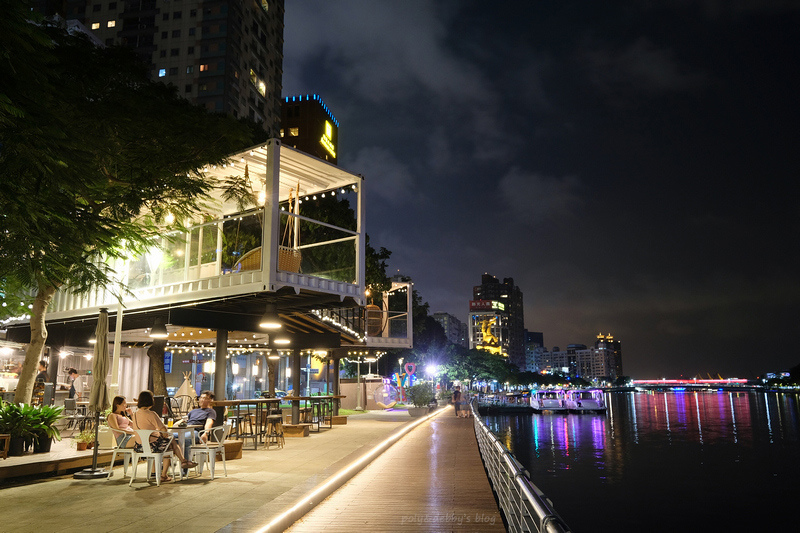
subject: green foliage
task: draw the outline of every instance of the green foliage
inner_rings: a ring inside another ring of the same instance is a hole
[[[73,440],[77,443],[87,443],[87,444],[95,442],[95,432],[94,428],[89,428],[87,427],[75,436]]]
[[[55,424],[63,417],[64,406],[53,407],[53,406],[42,405],[35,408],[35,416],[43,429],[43,433],[49,438],[54,438],[60,441],[61,439],[60,431]]]
[[[0,402],[0,433],[7,433],[13,437],[22,438],[29,444],[43,435],[52,438],[61,439],[60,433],[55,423],[62,418],[63,407],[35,406],[28,404],[23,404]]]
[[[436,398],[436,393],[433,384],[429,382],[419,383],[414,385],[406,390],[406,395],[409,401],[416,407],[426,407]]]

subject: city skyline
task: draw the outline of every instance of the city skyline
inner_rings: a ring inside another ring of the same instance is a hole
[[[800,361],[783,347],[800,309],[797,248],[790,240],[799,227],[792,200],[797,197],[797,106],[792,95],[798,84],[797,8],[782,2],[741,2],[733,4],[669,2],[662,5],[502,2],[490,6],[476,2],[308,2],[286,6],[283,94],[320,94],[340,121],[339,167],[365,175],[365,193],[371,202],[366,221],[372,244],[393,250],[389,272],[409,275],[429,308],[466,318],[473,281],[483,273],[513,278],[525,295],[525,328],[543,332],[548,347],[588,341],[599,332],[610,332],[624,343],[625,373],[637,377],[677,377],[708,373],[745,378],[792,367]]]

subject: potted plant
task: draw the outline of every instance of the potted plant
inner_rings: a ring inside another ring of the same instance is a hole
[[[439,407],[443,407],[447,405],[451,402],[452,396],[452,391],[441,389],[437,394],[437,402]]]
[[[55,425],[57,421],[63,418],[63,406],[55,407],[46,405],[42,405],[35,408],[35,415],[41,427],[36,431],[36,435],[34,443],[34,453],[46,453],[50,451],[53,438],[60,441],[61,437],[59,429]]]
[[[24,450],[29,447],[35,440],[37,431],[41,430],[42,426],[40,422],[33,406],[27,404],[3,403],[0,406],[0,433],[6,433],[11,435],[9,450],[9,455],[22,455]]]
[[[428,413],[430,403],[435,400],[436,394],[431,383],[419,383],[407,389],[406,393],[407,399],[415,406],[408,410],[410,416],[416,417],[423,416]]]
[[[95,440],[95,433],[93,428],[89,428],[87,427],[79,433],[74,437],[74,441],[76,445],[78,451],[86,450],[92,446]]]

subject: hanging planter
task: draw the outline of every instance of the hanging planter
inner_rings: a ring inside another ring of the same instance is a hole
[[[290,272],[299,273],[302,259],[301,253],[298,248],[299,242],[299,234],[296,226],[294,217],[289,214],[281,243],[278,249],[278,269]],[[288,212],[298,214],[299,206],[299,181],[297,188],[297,199],[294,198],[293,191],[289,191],[288,206]]]

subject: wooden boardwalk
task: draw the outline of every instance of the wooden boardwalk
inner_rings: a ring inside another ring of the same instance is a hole
[[[295,533],[343,532],[352,533],[358,531],[381,532],[421,531],[438,532],[473,531],[506,531],[481,460],[473,428],[473,420],[454,417],[453,409],[448,409],[419,426],[388,449],[343,486],[295,523],[288,531]]]

